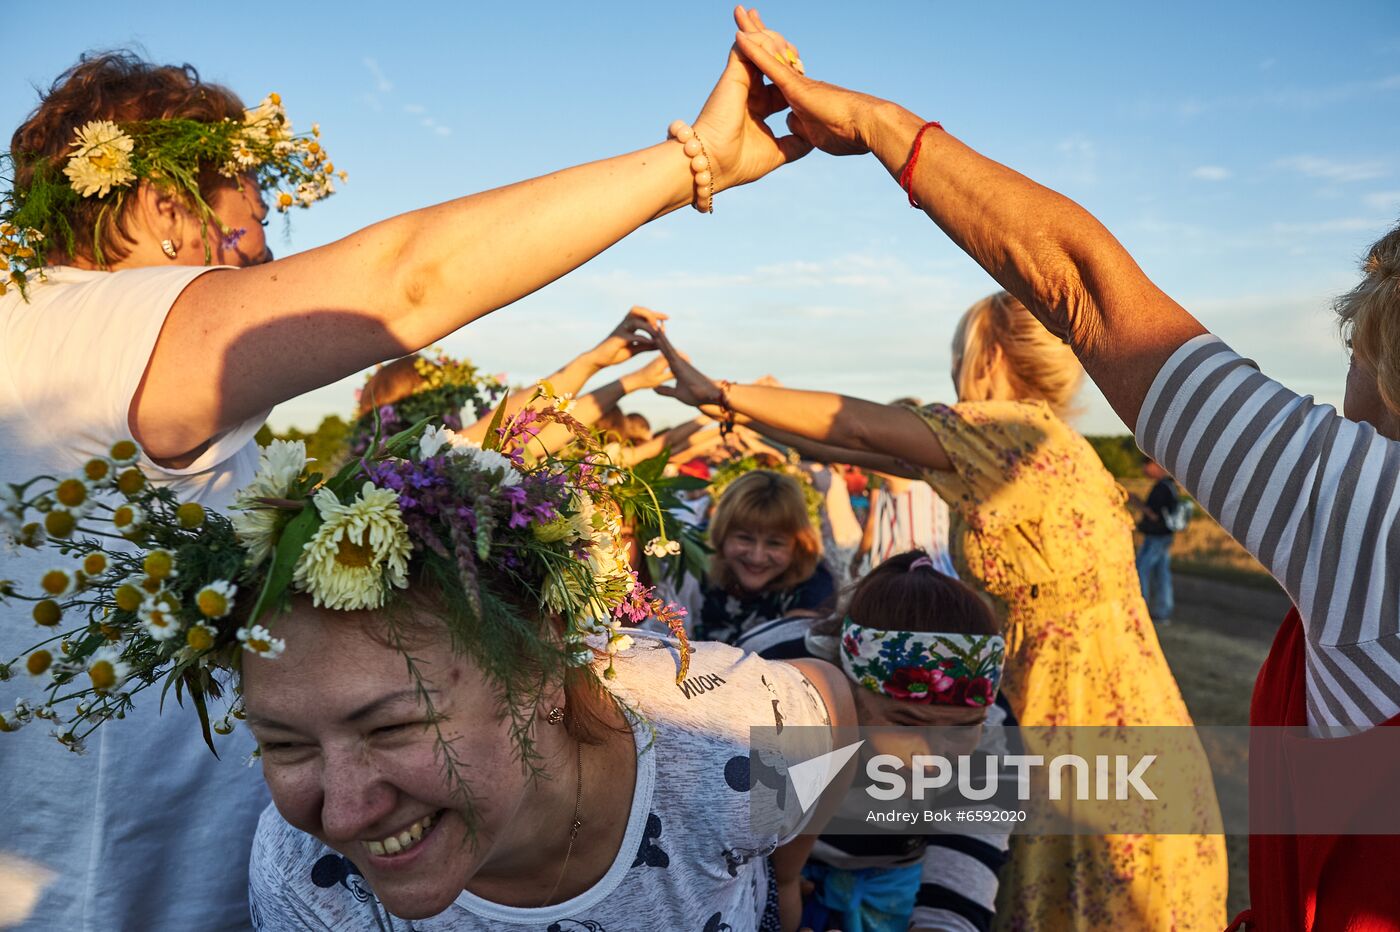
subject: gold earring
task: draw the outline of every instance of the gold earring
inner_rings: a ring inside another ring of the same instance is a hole
[[[556,706],[550,709],[547,715],[548,724],[555,725],[562,723],[565,714],[564,709]]]
[[[160,243],[160,247],[164,255],[171,259],[177,258],[177,249],[171,239],[163,239]]]

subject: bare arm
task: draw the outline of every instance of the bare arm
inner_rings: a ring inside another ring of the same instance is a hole
[[[592,426],[608,411],[616,407],[622,398],[636,391],[654,387],[671,376],[666,359],[658,354],[651,362],[634,372],[628,374],[578,399],[569,415],[586,426]],[[549,424],[537,435],[536,442],[550,453],[557,452],[573,440],[575,435],[568,428],[558,424]]]
[[[908,463],[889,455],[856,450],[816,441],[768,426],[760,422],[754,421],[755,428],[760,433],[779,443],[797,450],[804,458],[818,462],[847,464],[911,478],[922,478],[920,471]]]
[[[153,457],[172,460],[200,447],[216,434],[274,405],[377,363],[418,349],[564,275],[647,222],[690,203],[694,189],[690,163],[679,142],[671,141],[394,217],[331,244],[275,262],[201,276],[174,302],[129,413],[132,431]],[[736,52],[731,52],[725,71],[694,125],[708,151],[715,191],[752,181],[810,149],[797,138],[775,139],[762,121],[783,103]]]
[[[682,444],[688,444],[690,438],[710,422],[708,418],[699,417],[673,428],[650,440],[622,450],[622,463],[629,467],[659,455],[667,449],[675,450],[682,449]]]
[[[645,321],[657,326],[667,316],[635,305],[620,324],[597,346],[572,360],[545,380],[558,396],[574,396],[584,384],[602,369],[619,364],[641,353],[656,350],[655,345],[648,339],[639,338],[637,327]],[[512,416],[528,405],[537,391],[534,385],[509,394],[504,403],[506,417]],[[464,435],[478,444],[483,441],[496,412],[491,411],[463,430]],[[603,406],[587,419],[578,417],[586,423],[592,424],[609,406]],[[591,411],[593,402],[586,405],[582,397],[578,402],[578,409]],[[639,373],[632,373],[634,383]],[[644,386],[635,383],[633,390]],[[648,371],[653,367],[649,366],[642,371]]]
[[[913,195],[929,217],[958,245],[1056,334],[1068,340],[1090,375],[1128,426],[1134,428],[1140,406],[1160,366],[1183,342],[1206,331],[1203,325],[1155,286],[1113,235],[1077,203],[972,150],[947,133],[932,128],[924,134],[912,184]],[[785,67],[746,31],[738,45],[779,88],[794,109],[789,124],[817,146],[837,154],[874,153],[896,179],[904,169],[924,120],[895,104],[806,78]]]
[[[884,471],[902,472],[894,463],[899,460],[924,469],[951,469],[951,463],[938,439],[919,416],[908,408],[878,403],[827,392],[805,391],[770,385],[731,385],[726,391],[698,369],[672,345],[664,331],[656,327],[648,330],[669,362],[676,381],[675,387],[660,387],[656,391],[697,407],[717,405],[726,400],[732,412],[791,435],[864,454],[877,454],[886,458],[878,468]]]

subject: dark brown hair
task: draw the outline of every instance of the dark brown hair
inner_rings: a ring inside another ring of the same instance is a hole
[[[932,631],[975,635],[1000,634],[1000,628],[991,610],[978,593],[962,582],[939,572],[929,564],[910,570],[915,563],[930,559],[923,551],[915,550],[892,557],[879,565],[856,585],[850,597],[847,614],[853,622],[864,627],[898,631]]]
[[[41,92],[39,104],[13,134],[10,150],[14,163],[14,188],[21,201],[40,168],[52,175],[61,174],[77,130],[92,120],[109,120],[118,123],[177,118],[214,122],[226,119],[243,120],[244,104],[233,92],[219,85],[203,82],[192,65],[155,65],[126,50],[84,54],[75,65],[60,74],[46,93]],[[94,259],[90,235],[107,200],[84,196],[63,209],[68,224],[77,234],[73,248],[80,258]],[[132,199],[125,199],[122,211],[107,214],[101,236],[105,260],[119,260],[128,255],[132,238],[128,223]],[[220,176],[215,165],[204,165],[200,172],[200,189],[207,202],[217,188],[236,186],[237,181]]]

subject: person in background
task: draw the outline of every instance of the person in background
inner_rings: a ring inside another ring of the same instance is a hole
[[[1175,534],[1185,527],[1185,508],[1190,505],[1180,496],[1175,481],[1160,464],[1150,459],[1144,464],[1144,476],[1156,480],[1147,497],[1143,513],[1136,527],[1144,537],[1136,555],[1136,563],[1142,592],[1153,621],[1160,627],[1169,626],[1174,608],[1170,553]]]
[[[739,477],[728,485],[715,508],[709,528],[709,542],[714,551],[708,573],[701,586],[703,599],[694,633],[695,638],[733,643],[745,630],[762,621],[801,614],[813,616],[830,607],[836,593],[833,578],[821,561],[822,549],[819,531],[813,526],[805,500],[796,479],[773,471],[758,468]]]
[[[663,329],[650,331],[676,374],[676,386],[659,390],[705,410],[754,422],[776,440],[792,434],[824,449],[823,457],[930,483],[956,513],[953,549],[959,576],[992,597],[1007,643],[1004,691],[1021,726],[1189,726],[1192,721],[1140,595],[1124,493],[1088,442],[1065,422],[1083,372],[1071,348],[1049,333],[1015,297],[1001,291],[977,302],[964,314],[955,331],[952,374],[959,401],[920,408],[875,403],[827,392],[713,381],[679,352]],[[1007,866],[1005,914],[1029,929],[1074,930],[1082,911],[1137,929],[1208,929],[1224,918],[1227,875],[1223,838],[1216,834],[1018,834]],[[1193,825],[1218,826],[1220,808],[1208,784],[1192,806]],[[1206,767],[1205,752],[1193,737],[1183,756]],[[1036,754],[1048,731],[1027,738],[1027,753]]]

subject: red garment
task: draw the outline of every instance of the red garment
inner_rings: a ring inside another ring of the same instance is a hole
[[[1400,835],[1267,835],[1250,835],[1249,862],[1250,909],[1240,914],[1226,932],[1242,928],[1257,932],[1395,932],[1400,929]],[[1296,607],[1287,614],[1256,681],[1251,706],[1251,726],[1306,726],[1305,683],[1305,635]],[[1284,806],[1305,813],[1309,805],[1307,794],[1294,786],[1294,773],[1308,767],[1308,755],[1336,753],[1363,736],[1329,739],[1288,738],[1281,741],[1252,741],[1249,765],[1251,820],[1270,817],[1255,806]],[[1335,780],[1356,816],[1395,806],[1400,775],[1383,772],[1346,772],[1344,766]],[[1400,725],[1400,715],[1381,723],[1384,727]]]

